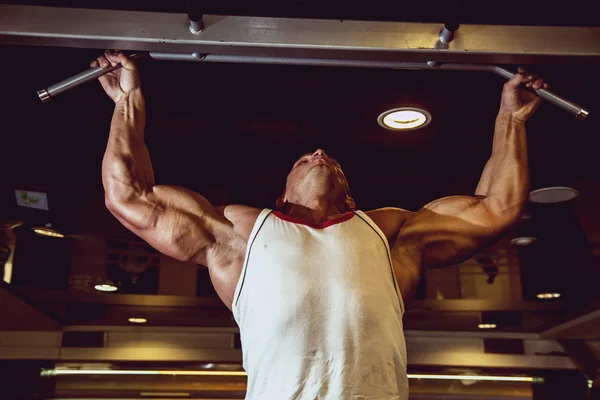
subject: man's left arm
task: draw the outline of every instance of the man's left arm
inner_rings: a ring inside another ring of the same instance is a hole
[[[490,245],[518,223],[527,201],[529,190],[529,177],[525,123],[541,103],[541,99],[533,93],[521,88],[520,84],[537,89],[547,86],[540,77],[533,74],[524,74],[524,70],[519,69],[519,73],[504,85],[500,110],[496,120],[492,152],[483,172],[474,196],[452,196],[433,201],[414,214],[403,226],[398,235],[395,249],[399,258],[409,257],[419,265],[420,269],[442,267],[456,264],[469,258],[475,253]]]

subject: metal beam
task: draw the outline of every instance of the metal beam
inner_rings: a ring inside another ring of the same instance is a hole
[[[241,350],[233,349],[188,349],[162,348],[158,347],[144,348],[134,347],[136,348],[62,348],[59,360],[114,361],[149,361],[178,362],[182,361],[233,362],[241,362],[242,358]],[[408,358],[408,366],[419,365],[453,367],[459,366],[464,367],[530,369],[543,369],[547,370],[554,369],[565,370],[578,368],[569,358],[563,357],[474,353],[470,354],[459,352],[410,352]]]
[[[3,304],[0,308],[0,318],[3,330],[51,330],[60,329],[61,323],[63,322],[61,317],[40,307],[39,309],[25,297],[21,297],[9,290],[11,287],[0,280],[0,304]]]
[[[412,300],[407,307],[407,312],[421,310],[444,312],[473,312],[496,311],[530,311],[537,312],[558,311],[564,309],[564,305],[560,302],[548,302],[512,300],[488,300],[466,299],[447,299],[443,300]]]
[[[194,334],[220,333],[227,334],[239,333],[238,327],[170,327],[144,326],[144,327],[129,325],[67,325],[62,327],[62,331],[79,332],[99,331],[110,332],[150,332],[166,334],[176,333],[181,334],[187,333]],[[482,330],[474,331],[444,331],[438,330],[434,331],[420,330],[404,330],[405,337],[432,338],[500,338],[513,339],[534,340],[539,339],[539,334],[535,333],[507,332],[498,332]]]
[[[176,52],[254,56],[316,58],[386,61],[430,61],[463,63],[550,64],[600,64],[600,28],[469,25],[462,25],[454,40],[446,45],[440,45],[438,38],[441,24],[352,21],[228,16],[204,16],[205,30],[196,36],[189,31],[187,14],[160,13],[6,5],[0,5],[0,43],[24,45]]]
[[[131,306],[158,307],[207,308],[218,308],[230,313],[220,299],[210,297],[193,297],[162,295],[101,294],[97,293],[71,292],[41,288],[33,288],[22,287],[15,288],[15,292],[25,298],[42,303],[61,303],[68,302]],[[461,312],[508,311],[525,311],[540,312],[559,311],[565,309],[562,302],[550,302],[510,300],[447,299],[445,300],[411,300],[406,312],[418,311]]]
[[[163,362],[208,362],[241,363],[242,359],[241,349],[197,349],[154,347],[91,348],[84,347],[72,348],[62,348],[56,347],[42,348],[33,346],[3,349],[0,359],[41,359],[70,361],[77,360],[84,360],[88,362],[126,361]],[[494,354],[453,352],[410,352],[408,356],[408,366],[417,366],[496,368],[560,370],[578,369],[568,357]]]
[[[229,340],[234,332],[230,330],[217,331],[213,329],[189,329],[184,331],[180,328],[137,327],[133,330],[122,331],[119,327],[105,327],[105,347],[99,348],[77,347],[61,347],[61,332],[0,332],[0,359],[35,359],[105,361],[169,361],[241,362],[242,350],[233,348]],[[483,341],[476,337],[467,337],[469,332],[444,332],[447,336],[432,335],[425,331],[421,336],[407,331],[408,360],[410,365],[451,366],[513,368],[570,369],[576,368],[575,364],[567,357],[531,354],[515,355],[484,353]],[[532,346],[539,348],[548,348],[555,342],[530,340]],[[103,331],[102,327],[95,327],[95,331]],[[73,326],[71,330],[81,330]]]
[[[236,363],[241,362],[242,358],[242,349],[193,349],[164,347],[161,346],[157,347],[124,347],[102,348],[61,348],[59,360],[114,361],[161,361],[168,362],[173,361],[184,362],[200,362],[204,361],[209,362]]]
[[[585,341],[579,340],[557,340],[563,348],[570,356],[579,368],[586,376],[589,379],[594,379],[599,371],[600,373],[600,360],[596,355],[593,350]]]
[[[15,287],[15,292],[25,298],[45,304],[50,303],[66,303],[70,302],[74,303],[97,304],[128,306],[190,308],[214,308],[230,312],[220,299],[211,297],[191,297],[168,295],[141,295],[119,294],[104,294],[96,292],[92,293],[80,292],[70,292],[43,288]]]
[[[413,353],[409,352],[408,357],[408,365],[422,365],[446,367],[454,367],[459,366],[463,367],[486,368],[542,369],[545,370],[567,370],[576,369],[576,365],[567,357],[548,356],[514,355],[500,354],[449,352],[425,352]]]
[[[167,334],[171,334],[175,333],[182,334],[214,334],[218,333],[223,334],[232,334],[239,333],[239,329],[237,326],[233,327],[189,327],[171,326],[167,327],[123,325],[67,325],[62,327],[62,332],[95,332],[99,331],[108,332],[149,332]]]
[[[406,338],[414,337],[423,338],[496,338],[511,339],[534,340],[539,339],[539,335],[535,333],[507,332],[497,332],[484,330],[472,331],[456,331],[442,330],[438,331],[416,330],[404,330],[404,334]]]
[[[540,338],[549,338],[547,339],[562,338],[597,339],[600,335],[600,329],[597,328],[600,326],[600,309],[595,309],[582,315],[567,318],[566,320],[544,330],[540,334]],[[583,329],[584,333],[579,335],[577,333]],[[590,329],[593,331],[590,333]]]

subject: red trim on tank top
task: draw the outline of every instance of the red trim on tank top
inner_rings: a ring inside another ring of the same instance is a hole
[[[293,217],[276,210],[277,211],[273,211],[273,215],[285,221],[308,226],[317,229],[322,229],[339,223],[344,222],[352,218],[355,214],[352,212],[347,212],[340,216],[332,218],[327,220],[321,224],[315,224],[296,217]]]

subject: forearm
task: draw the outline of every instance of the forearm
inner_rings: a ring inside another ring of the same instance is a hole
[[[108,142],[102,165],[102,176],[107,202],[124,202],[140,196],[152,189],[154,182],[154,177],[148,151],[144,143],[145,111],[144,99],[140,90],[135,90],[116,103],[113,115]]]
[[[513,219],[518,217],[522,211],[527,200],[530,184],[528,164],[526,131],[525,124],[506,113],[500,113],[496,120],[492,154],[484,170],[475,194],[483,196],[490,210],[495,214]]]

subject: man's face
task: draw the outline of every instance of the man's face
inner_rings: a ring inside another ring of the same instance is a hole
[[[295,163],[287,178],[286,187],[286,194],[292,196],[299,191],[316,190],[330,192],[332,196],[344,198],[349,195],[348,183],[339,163],[334,159],[326,154],[321,148],[312,153],[307,153],[300,157]]]

